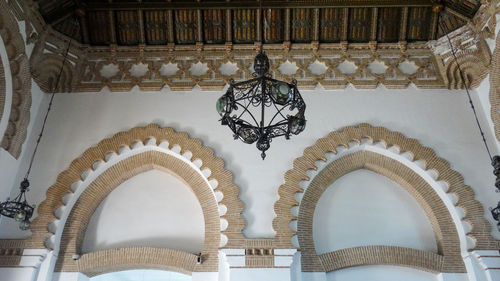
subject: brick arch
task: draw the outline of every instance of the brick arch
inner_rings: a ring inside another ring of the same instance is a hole
[[[302,157],[297,158],[294,162],[293,168],[285,174],[285,182],[279,189],[279,199],[275,205],[275,211],[277,215],[273,222],[274,229],[278,232],[275,238],[275,244],[280,248],[294,247],[291,242],[291,238],[296,234],[289,226],[290,222],[299,219],[291,211],[292,207],[300,206],[293,196],[297,193],[305,192],[298,184],[302,181],[311,181],[307,174],[307,170],[317,170],[315,161],[327,161],[326,153],[338,154],[337,147],[349,147],[349,142],[353,141],[359,143],[364,139],[368,139],[374,142],[381,142],[390,147],[394,146],[402,153],[409,153],[413,158],[412,162],[418,160],[426,164],[426,170],[433,170],[438,176],[433,180],[446,183],[449,187],[446,192],[456,195],[458,199],[456,205],[465,211],[465,215],[462,220],[470,224],[473,229],[466,235],[475,241],[475,249],[496,249],[500,244],[490,236],[490,225],[484,217],[484,210],[480,203],[474,199],[474,193],[472,189],[464,184],[463,177],[457,172],[452,169],[447,161],[438,157],[432,149],[422,146],[417,140],[408,138],[400,133],[391,131],[382,127],[373,127],[367,124],[361,124],[357,126],[347,127],[339,131],[332,132],[326,137],[318,140],[316,144],[306,149]],[[453,223],[449,222],[450,228],[457,229]],[[423,194],[421,203],[429,194]],[[460,252],[461,248],[455,249]],[[398,164],[404,166],[400,161]],[[439,216],[435,213],[434,217]],[[443,211],[447,211],[446,207]]]
[[[191,275],[195,269],[197,261],[197,256],[189,253],[169,249],[145,247],[132,247],[130,248],[121,248],[102,251],[98,251],[82,255],[80,259],[76,261],[78,271],[90,277],[113,272],[126,270],[139,269],[153,269],[171,271]]]
[[[500,44],[500,36],[497,36],[495,48],[493,52],[489,74],[489,79],[490,87],[489,98],[491,106],[491,118],[494,124],[494,128],[497,141],[500,140],[500,111],[499,113],[500,105]],[[496,18],[493,15],[492,19]]]
[[[196,196],[201,206],[205,222],[205,236],[202,254],[206,260],[194,269],[198,271],[217,271],[218,265],[218,251],[220,240],[220,222],[217,202],[209,184],[205,181],[204,177],[194,170],[188,163],[173,156],[159,151],[146,151],[123,160],[109,168],[92,182],[80,195],[70,213],[63,229],[58,261],[56,265],[56,271],[77,271],[76,262],[71,258],[76,254],[81,255],[83,241],[88,224],[94,212],[102,201],[119,185],[129,179],[139,174],[153,169],[157,169],[175,175],[186,183],[192,190]],[[123,251],[123,256],[114,257],[121,261],[131,258],[126,256],[127,252]]]
[[[200,170],[210,169],[210,174],[205,178],[211,184],[215,180],[217,184],[214,190],[222,193],[223,197],[220,203],[227,207],[227,211],[219,217],[228,221],[228,227],[222,231],[218,230],[218,233],[222,233],[229,239],[225,247],[234,247],[234,245],[240,245],[244,238],[242,233],[245,223],[241,215],[242,209],[242,203],[238,198],[238,189],[232,180],[232,174],[224,168],[224,163],[222,159],[215,157],[212,150],[202,145],[200,140],[191,138],[185,133],[176,132],[173,128],[162,128],[155,124],[151,124],[145,127],[137,127],[125,132],[116,133],[113,137],[102,140],[95,146],[88,149],[79,157],[72,162],[68,169],[60,173],[56,181],[48,190],[45,199],[38,208],[38,215],[34,220],[31,227],[32,235],[25,243],[25,248],[39,249],[47,247],[46,242],[58,230],[49,229],[50,224],[58,219],[55,214],[57,209],[64,206],[62,200],[63,196],[74,193],[71,188],[72,184],[84,181],[86,172],[92,172],[97,169],[94,165],[99,162],[105,162],[109,160],[108,155],[113,154],[120,154],[120,148],[131,148],[138,143],[154,146],[167,145],[172,152],[176,146],[180,147],[176,153],[180,157],[192,162],[201,162]],[[185,154],[191,152],[191,157]],[[73,264],[72,270],[76,269]],[[211,194],[215,191],[209,190]]]
[[[5,75],[2,58],[0,56],[0,121],[2,117],[4,110],[6,95],[6,88]]]
[[[306,190],[301,201],[298,219],[298,229],[297,233],[302,255],[302,271],[331,271],[347,266],[374,264],[388,264],[404,266],[410,266],[434,272],[466,272],[461,255],[460,243],[457,231],[452,218],[445,205],[441,200],[439,196],[426,181],[410,168],[391,158],[370,151],[358,151],[335,160],[324,168],[313,179]],[[438,254],[424,252],[408,248],[399,247],[383,246],[386,252],[378,250],[379,245],[361,252],[362,247],[344,249],[321,255],[317,254],[313,237],[313,216],[318,201],[324,192],[331,184],[344,175],[359,169],[367,169],[387,177],[396,182],[404,188],[415,198],[427,215],[434,230],[437,242]],[[325,264],[323,257],[336,256],[337,260],[334,266]],[[344,256],[337,253],[348,252]],[[360,255],[354,254],[364,252]]]
[[[30,119],[31,95],[31,79],[29,61],[25,52],[25,44],[19,30],[19,27],[16,20],[11,13],[11,9],[5,1],[0,1],[0,35],[5,45],[5,49],[7,53],[12,80],[12,102],[7,129],[2,137],[0,146],[10,153],[14,157],[17,159],[21,153],[22,147],[27,135],[27,129]]]

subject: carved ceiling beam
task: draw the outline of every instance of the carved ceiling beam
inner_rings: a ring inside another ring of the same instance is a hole
[[[231,19],[232,15],[231,10],[226,10],[226,42],[232,42],[232,21]]]
[[[320,17],[320,12],[319,8],[315,8],[314,10],[313,19],[314,20],[313,27],[314,27],[313,32],[313,41],[319,41],[320,23],[319,19]]]
[[[404,8],[403,9],[401,15],[401,23],[400,28],[399,41],[406,41],[407,28],[408,24],[408,8],[406,7]]]
[[[449,7],[445,7],[445,11],[449,13],[458,17],[467,22],[468,22],[472,19],[470,17],[461,13],[461,12]]]
[[[377,8],[373,8],[372,11],[372,19],[370,35],[370,40],[372,41],[376,41],[377,39],[377,32],[378,14],[378,10]]]
[[[115,23],[114,25],[115,20],[114,19],[114,15],[113,11],[109,11],[109,25],[108,23],[109,28],[109,32],[110,40],[111,44],[116,44],[117,42],[115,28]]]
[[[439,13],[432,13],[431,23],[430,27],[429,38],[427,39],[432,40],[436,39],[437,31],[438,28],[437,28],[439,21]]]
[[[79,10],[76,11],[81,29],[82,35],[83,44],[89,44],[90,42],[89,32],[87,22],[86,16],[84,11],[79,9]]]
[[[348,30],[349,24],[348,26],[349,20],[349,8],[344,8],[344,13],[342,29],[342,41],[347,41],[348,37]]]
[[[140,3],[136,1],[111,3],[97,2],[87,3],[85,7],[89,10],[134,10],[141,9],[145,10],[168,9],[208,9],[212,8],[216,9],[259,8],[259,1],[234,1],[228,2],[224,0],[219,1],[199,2],[178,1],[176,2],[154,2]],[[407,0],[403,1],[397,0],[381,0],[376,2],[368,0],[336,1],[317,0],[305,1],[285,1],[269,0],[262,3],[262,8],[331,8],[354,7],[429,7],[433,5],[432,0]]]
[[[139,31],[139,39],[140,44],[145,44],[146,42],[144,24],[143,10],[139,10],[137,11],[138,15]]]
[[[54,11],[56,12],[51,13],[45,17],[46,20],[48,24],[54,25],[64,20],[73,15],[78,6],[72,5],[59,10]],[[47,21],[48,18],[51,21]]]

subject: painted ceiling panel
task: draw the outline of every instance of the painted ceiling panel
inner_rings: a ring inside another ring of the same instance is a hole
[[[409,0],[405,1],[391,0],[312,0],[308,1],[298,0],[281,1],[271,0],[264,0],[262,15],[259,11],[259,1],[243,0],[174,0],[168,1],[156,0],[37,0],[40,12],[48,24],[52,25],[54,29],[82,43],[93,45],[107,45],[112,44],[130,46],[142,44],[148,45],[187,44],[223,44],[227,42],[250,44],[261,41],[265,43],[282,43],[288,41],[295,43],[326,42],[334,43],[344,41],[355,43],[372,42],[389,43],[401,41],[425,41],[435,39],[464,25],[473,17],[481,4],[479,0],[444,0],[439,2],[428,0]],[[444,9],[439,14],[433,14],[433,8],[437,5],[443,5]]]

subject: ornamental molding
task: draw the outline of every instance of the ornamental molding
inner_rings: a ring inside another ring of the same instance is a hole
[[[30,120],[31,94],[31,81],[30,68],[28,58],[25,52],[25,43],[20,33],[18,24],[7,3],[3,0],[0,0],[0,35],[4,43],[4,47],[7,53],[12,82],[12,101],[7,129],[1,140],[1,147],[10,153],[16,159],[20,156],[23,144],[26,138],[28,125]],[[7,93],[5,91],[11,89],[5,89],[2,95]]]
[[[448,34],[449,37],[457,56],[457,59],[464,74],[467,86],[471,88],[476,88],[486,77],[489,73],[493,71],[492,64],[494,57],[489,47],[486,42],[486,39],[495,39],[495,30],[497,23],[496,17],[500,12],[500,0],[490,0],[488,1],[483,1],[481,6],[471,21],[462,27]],[[465,89],[456,63],[452,55],[447,37],[443,36],[437,40],[429,41],[428,45],[435,55],[440,66],[443,67],[441,71],[446,84],[449,89]]]
[[[64,85],[59,88],[58,92],[99,92],[105,87],[112,91],[128,91],[136,86],[145,91],[158,91],[164,88],[172,90],[190,90],[197,85],[203,90],[222,90],[230,79],[242,81],[252,77],[252,61],[262,42],[251,44],[204,44],[178,45],[171,43],[156,46],[152,45],[122,46],[112,45],[104,47],[91,46],[72,41],[67,64],[64,68],[63,77]],[[455,65],[447,62],[446,46],[441,39],[427,43],[409,43],[402,41],[395,43],[350,43],[346,41],[338,43],[293,43],[286,41],[281,44],[264,44],[263,48],[270,59],[272,76],[277,79],[288,81],[296,79],[301,89],[314,89],[318,84],[327,89],[342,89],[350,84],[357,89],[372,89],[380,85],[390,89],[402,89],[413,83],[418,88],[436,89],[445,88],[462,88]],[[46,93],[52,90],[69,38],[56,31],[44,22],[35,3],[31,0],[22,1],[14,0],[11,5],[18,20],[25,21],[29,42],[36,43],[30,59],[33,78]],[[494,28],[494,17],[490,17],[498,0],[483,4],[471,22],[451,34],[462,42],[465,37],[490,38]],[[466,70],[468,79],[474,88],[486,75],[483,69],[489,67],[489,55],[480,45],[478,50],[470,46],[483,44],[473,44],[471,40],[464,40],[468,42],[464,48],[472,48],[463,60],[481,62],[469,65]],[[281,71],[284,65],[293,65],[294,71]],[[227,72],[228,67],[233,69]]]
[[[392,178],[403,186],[420,192],[410,192],[425,209],[435,230],[439,254],[444,256],[443,272],[463,272],[462,251],[499,249],[500,243],[490,236],[491,225],[484,217],[484,210],[480,203],[474,199],[474,191],[464,183],[463,177],[451,168],[447,161],[437,156],[433,150],[420,144],[417,140],[405,137],[400,133],[391,131],[382,127],[373,127],[367,124],[361,124],[330,133],[327,137],[318,140],[315,145],[305,149],[303,156],[296,159],[291,170],[285,173],[285,182],[279,189],[279,198],[274,207],[276,215],[272,225],[277,232],[274,242],[277,248],[300,248],[302,252],[302,267],[308,271],[317,271],[324,272],[325,268],[315,251],[311,230],[303,224],[308,222],[304,212],[314,207],[302,209],[307,192],[314,182],[324,180],[328,177],[320,175],[326,168],[319,171],[316,161],[327,162],[320,167],[331,167],[335,165],[337,169],[351,171],[356,169],[367,168]],[[348,154],[347,151],[361,145],[376,145],[389,153],[407,159],[400,162],[382,154],[361,150]],[[436,190],[428,184],[428,179],[437,187],[443,189],[444,193],[436,198]],[[414,172],[410,166],[416,167],[421,170],[421,174],[428,175],[426,181]],[[295,193],[306,193],[300,202],[296,201]],[[449,210],[456,207],[464,211],[465,215]],[[333,153],[336,160],[329,162],[328,153]],[[349,260],[345,264],[359,264],[359,261]],[[298,244],[294,245],[293,239],[298,239]],[[460,224],[469,225],[465,229]],[[311,171],[315,177],[308,176]],[[308,192],[314,195],[314,190]],[[421,267],[415,264],[416,269]]]
[[[200,44],[189,46],[175,45],[156,47],[147,46],[131,47],[118,47],[114,46],[102,48],[96,47],[80,46],[77,53],[72,47],[71,67],[65,68],[64,76],[69,85],[60,91],[74,92],[97,92],[106,87],[113,91],[128,91],[136,86],[145,91],[158,91],[166,87],[172,90],[190,90],[197,85],[203,90],[222,90],[233,78],[236,82],[251,79],[253,71],[253,60],[261,44],[254,45],[204,45]],[[349,84],[360,89],[372,89],[380,85],[396,89],[405,88],[411,83],[420,88],[442,88],[446,87],[435,58],[431,51],[423,44],[401,42],[400,44],[318,44],[265,44],[263,48],[271,62],[270,74],[273,78],[286,81],[296,79],[300,88],[313,89],[319,84],[326,89],[343,89]],[[32,56],[33,76],[42,88],[48,89],[49,79],[42,76],[53,77],[56,73],[48,74],[46,69],[57,69],[55,60],[49,60],[48,57],[60,56],[61,45],[52,42],[49,35],[44,41],[39,41]],[[292,70],[283,70],[287,67]]]

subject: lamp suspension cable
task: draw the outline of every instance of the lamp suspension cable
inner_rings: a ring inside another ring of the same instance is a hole
[[[21,230],[25,230],[29,229],[31,224],[30,219],[32,216],[36,205],[30,205],[27,201],[26,194],[29,190],[30,183],[29,182],[29,177],[36,154],[44,132],[48,117],[52,107],[56,91],[58,90],[64,67],[68,57],[72,39],[71,35],[69,38],[68,44],[64,53],[62,64],[54,85],[53,86],[49,103],[43,121],[41,129],[36,141],[35,147],[31,156],[27,171],[20,185],[20,193],[11,201],[9,197],[5,202],[0,202],[0,215],[12,218],[15,220],[20,222],[19,227]],[[78,25],[75,20],[72,34],[76,31]]]
[[[448,42],[453,58],[457,66],[462,84],[463,84],[466,91],[470,106],[474,114],[475,119],[485,147],[493,167],[493,173],[496,177],[495,186],[497,188],[497,192],[500,191],[500,156],[497,155],[493,156],[492,155],[487,142],[484,132],[480,123],[478,117],[469,89],[469,84],[466,80],[457,57],[456,51],[448,34],[445,33],[446,38]],[[500,232],[500,201],[495,208],[489,208],[492,215],[493,219],[497,221],[497,228]],[[444,34],[445,29],[441,21],[440,26]]]
[[[484,132],[478,118],[477,112],[473,103],[469,89],[469,86],[466,81],[459,62],[458,61],[456,54],[456,52],[454,48],[451,40],[448,34],[445,34],[446,37],[451,50],[451,53],[455,62],[457,66],[462,84],[463,84],[466,91],[469,102],[470,105],[472,110],[483,142],[486,150],[490,159],[490,161],[494,161],[488,145],[486,139]],[[444,30],[442,24],[443,23],[440,23],[442,30]]]

